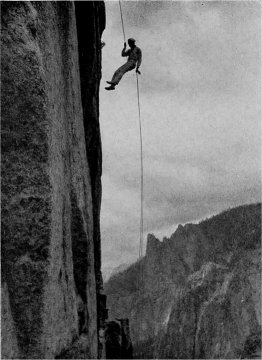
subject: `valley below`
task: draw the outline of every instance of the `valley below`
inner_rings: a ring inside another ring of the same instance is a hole
[[[261,204],[252,204],[231,209],[197,224],[179,225],[175,233],[161,241],[151,234],[148,235],[146,253],[142,259],[124,270],[113,275],[105,285],[105,290],[109,311],[109,319],[120,318],[129,318],[131,337],[134,348],[134,358],[158,358],[173,359],[214,358],[260,358],[261,344]]]

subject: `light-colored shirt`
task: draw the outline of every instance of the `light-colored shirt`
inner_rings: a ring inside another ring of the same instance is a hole
[[[122,51],[121,55],[124,57],[128,56],[128,61],[136,61],[137,63],[137,68],[141,65],[142,59],[142,53],[141,49],[136,46],[132,49],[128,49],[130,50],[125,51],[125,47]]]

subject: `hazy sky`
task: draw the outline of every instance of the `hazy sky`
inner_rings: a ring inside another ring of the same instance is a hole
[[[140,81],[140,90],[144,148],[145,217],[144,221],[145,229],[144,249],[146,242],[146,235],[150,232],[160,237],[172,235],[179,223],[191,222],[240,204],[260,201],[260,119],[261,115],[260,32],[261,23],[260,3],[250,1],[181,1],[121,1],[127,38],[134,37],[143,52]],[[135,72],[127,73],[115,91],[108,92],[104,89],[106,80],[110,80],[113,72],[126,60],[120,56],[123,45],[123,38],[118,1],[106,1],[106,29],[102,37],[106,44],[103,50],[103,73],[100,96],[100,117],[103,153],[103,190],[101,222],[102,232],[102,260],[104,273],[121,264],[135,261],[138,255],[140,203],[140,172],[139,131]]]

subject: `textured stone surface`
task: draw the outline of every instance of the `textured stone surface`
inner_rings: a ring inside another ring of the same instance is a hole
[[[173,299],[177,295],[180,286],[184,284],[188,275],[193,271],[199,269],[201,262],[208,258],[208,247],[205,247],[205,237],[201,230],[198,226],[190,224],[184,227],[180,226],[170,239],[166,239],[162,242],[155,238],[154,235],[148,235],[146,254],[145,258],[125,271],[115,276],[107,283],[105,288],[108,296],[108,305],[110,318],[127,317],[130,319],[132,337],[134,342],[147,340],[149,336],[153,336],[157,334],[162,326],[167,323],[173,303]],[[144,281],[142,285],[138,279],[138,274],[143,272]]]
[[[77,354],[72,350],[70,356],[77,358],[80,352],[85,357],[97,358],[98,341],[97,290],[101,286],[100,271],[99,219],[101,187],[96,187],[96,199],[94,193],[93,177],[99,182],[102,168],[91,169],[87,154],[92,146],[93,160],[101,165],[101,147],[98,141],[91,146],[86,140],[86,136],[100,138],[99,126],[95,128],[89,125],[94,121],[99,124],[97,106],[91,97],[82,98],[80,77],[79,58],[81,48],[78,44],[77,21],[83,27],[76,15],[74,2],[1,2],[2,28],[2,221],[2,280],[4,284],[2,299],[5,309],[2,326],[2,333],[10,334],[2,347],[2,358],[54,358],[77,346]],[[85,67],[96,66],[91,75],[85,72],[86,80],[93,88],[92,97],[98,99],[100,71],[100,37],[104,27],[104,2],[90,2],[83,10],[83,15],[89,16],[88,26],[85,32],[90,54]],[[83,116],[87,110],[95,112],[93,120]],[[89,5],[95,9],[93,13],[88,13]],[[93,51],[99,55],[94,58]]]
[[[100,217],[101,199],[102,191],[101,186],[102,164],[102,156],[101,141],[99,119],[99,88],[101,76],[101,36],[105,26],[105,6],[103,1],[77,1],[75,4],[77,27],[81,88],[81,95],[83,107],[83,114],[87,157],[90,171],[92,200],[93,206],[93,221],[94,259],[97,293],[102,291],[101,256]],[[98,327],[103,326],[103,318],[98,319]],[[99,301],[97,310],[98,314],[104,313],[99,307]],[[87,36],[87,34],[92,34],[92,36]]]
[[[190,276],[187,286],[175,301],[168,324],[167,330],[161,339],[155,352],[156,356],[160,353],[163,358],[207,358],[211,359],[218,358],[239,358],[243,353],[247,338],[252,334],[259,336],[260,330],[259,321],[256,315],[252,297],[252,291],[245,272],[240,270],[231,271],[227,268],[216,265],[212,263],[208,263],[202,267],[200,271]]]
[[[6,283],[2,282],[1,285],[1,324],[4,324],[4,331],[1,332],[1,354],[8,354],[8,358],[19,358],[19,351],[17,341],[13,319],[10,306],[10,302],[8,288]]]
[[[260,355],[261,347],[261,205],[257,204],[235,208],[222,213],[197,225],[190,224],[179,226],[175,233],[161,242],[152,235],[148,236],[146,255],[140,263],[133,264],[130,268],[112,277],[104,286],[108,296],[109,318],[120,317],[129,318],[135,358],[242,358]],[[138,281],[140,269],[143,269],[143,283]]]
[[[129,319],[117,319],[117,321],[111,321],[107,322],[105,331],[105,335],[106,359],[133,359],[133,348],[130,336]]]

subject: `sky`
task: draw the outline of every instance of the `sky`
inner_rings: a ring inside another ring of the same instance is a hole
[[[144,252],[148,233],[153,233],[160,239],[173,233],[179,224],[195,222],[234,206],[261,201],[260,169],[261,117],[261,13],[259,1],[121,1],[126,37],[133,37],[144,54],[139,79],[144,158]],[[114,71],[126,61],[120,56],[123,45],[123,36],[118,1],[106,1],[106,27],[102,39],[106,44],[102,51],[102,77],[100,95],[100,118],[103,158],[101,226],[102,246],[102,268],[105,279],[116,266],[137,261],[139,250],[140,198],[140,154],[139,129],[135,72],[128,72],[114,92],[103,90]]]

